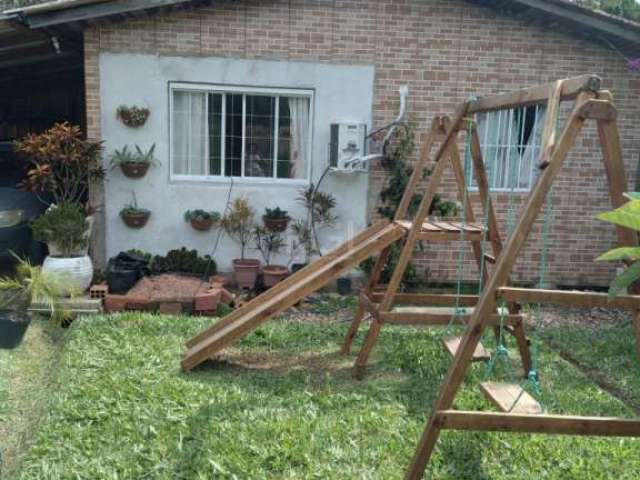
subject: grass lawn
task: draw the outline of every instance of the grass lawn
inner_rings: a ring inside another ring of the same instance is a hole
[[[450,359],[441,345],[443,329],[384,328],[374,353],[367,378],[360,383],[351,379],[353,357],[343,358],[337,353],[348,323],[270,321],[227,352],[225,362],[209,363],[186,375],[178,369],[184,341],[212,320],[135,314],[87,318],[74,324],[69,332],[47,396],[47,407],[15,479],[236,479],[288,478],[385,479],[402,478]],[[487,433],[444,432],[430,464],[431,479],[636,479],[640,477],[640,440]],[[554,413],[633,416],[632,409],[600,389],[591,379],[550,350],[543,347],[544,403]],[[458,409],[490,409],[476,386],[483,375],[483,366],[475,365],[455,403]]]
[[[34,320],[27,331],[22,344],[14,350],[0,350],[0,477],[9,476],[16,466],[21,453],[25,451],[30,443],[30,436],[46,404],[47,396],[47,386],[52,370],[56,370],[57,356],[60,350],[60,339],[67,331],[54,328],[50,322]]]

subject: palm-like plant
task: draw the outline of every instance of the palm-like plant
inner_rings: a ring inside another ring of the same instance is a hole
[[[618,295],[640,278],[640,247],[617,247],[599,256],[596,261],[617,261],[624,262],[627,266],[623,272],[614,278],[609,289],[609,297],[613,298]],[[640,231],[640,193],[632,192],[624,195],[631,200],[615,210],[599,214],[597,218],[620,227]]]
[[[14,255],[17,260],[16,275],[0,277],[0,308],[24,313],[34,301],[45,305],[51,317],[55,322],[60,323],[70,318],[71,313],[61,305],[60,301],[69,291],[69,285],[74,283],[68,281],[63,274],[43,271],[41,267],[31,264],[29,260]],[[75,296],[79,292],[71,291],[71,295]]]

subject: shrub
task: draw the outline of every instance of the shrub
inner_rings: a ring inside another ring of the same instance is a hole
[[[104,178],[104,170],[100,165],[99,159],[102,148],[102,142],[83,139],[80,127],[64,122],[56,124],[48,130],[41,134],[29,134],[23,139],[15,142],[14,147],[15,151],[29,162],[29,168],[25,179],[21,185],[28,191],[45,192],[52,194],[55,203],[68,202],[84,202],[90,181]]]
[[[64,256],[69,256],[79,249],[86,247],[88,240],[87,230],[89,226],[82,208],[79,204],[72,202],[61,202],[63,203],[51,205],[43,215],[31,222],[31,227],[35,239],[42,242],[49,243],[56,243]]]
[[[199,275],[204,274],[215,275],[217,272],[217,266],[214,260],[208,255],[200,257],[197,250],[189,250],[185,247],[178,249],[170,250],[166,256],[155,255],[151,262],[151,270],[155,273],[175,272],[197,274]]]

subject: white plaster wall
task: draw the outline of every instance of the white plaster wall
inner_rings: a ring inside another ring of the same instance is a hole
[[[162,254],[170,249],[185,246],[196,249],[202,254],[213,252],[217,231],[196,232],[183,219],[184,210],[199,208],[224,212],[229,186],[227,179],[214,183],[207,182],[169,181],[169,82],[175,81],[267,87],[301,88],[314,89],[314,106],[311,178],[316,182],[328,163],[329,125],[339,121],[364,122],[371,128],[373,96],[374,67],[222,58],[175,57],[149,55],[105,53],[100,54],[101,132],[105,141],[105,167],[109,164],[108,157],[116,147],[138,144],[144,149],[156,143],[156,156],[161,165],[151,168],[143,179],[128,179],[117,169],[109,171],[105,185],[106,241],[107,255],[111,257],[120,251],[135,248]],[[322,246],[326,250],[352,236],[367,225],[368,174],[339,175],[328,174],[320,189],[333,193],[337,200],[338,225],[320,235]],[[247,183],[234,182],[232,198],[242,195],[248,198],[260,220],[265,207],[279,206],[299,218],[304,216],[304,210],[295,200],[302,185]],[[150,221],[142,230],[127,229],[119,217],[119,210],[132,199],[132,190],[136,194],[138,206],[152,210]],[[116,117],[116,109],[120,104],[148,106],[152,112],[146,124],[140,130],[125,127]],[[223,234],[214,256],[221,271],[230,271],[232,259],[239,256],[239,246]],[[289,257],[281,254],[276,263],[287,263]],[[249,251],[249,256],[259,257],[259,251]]]

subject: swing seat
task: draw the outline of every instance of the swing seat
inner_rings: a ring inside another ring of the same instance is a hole
[[[490,360],[491,356],[481,343],[478,343],[473,354],[472,361],[486,361]],[[443,341],[444,345],[451,355],[455,356],[458,349],[462,341],[462,337],[453,337]]]
[[[451,241],[460,240],[464,232],[464,239],[471,241],[482,241],[485,237],[485,228],[482,223],[472,222],[463,223],[459,222],[428,221],[423,222],[421,231],[418,235],[418,240],[441,241]],[[395,222],[409,231],[412,229],[412,222],[408,221],[397,221]]]
[[[501,411],[507,413],[530,414],[542,414],[543,410],[542,406],[531,395],[516,384],[504,383],[487,381],[480,384],[482,391],[487,399]]]

